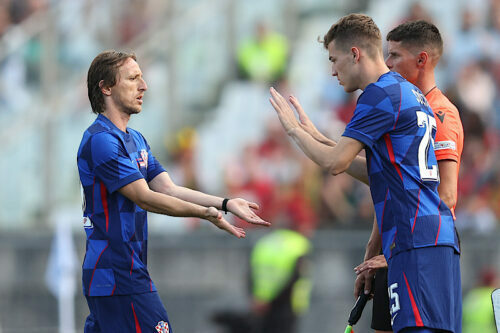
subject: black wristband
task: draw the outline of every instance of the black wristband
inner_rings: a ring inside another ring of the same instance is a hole
[[[226,198],[223,199],[221,210],[225,212],[226,215],[227,213],[227,204],[230,199]]]

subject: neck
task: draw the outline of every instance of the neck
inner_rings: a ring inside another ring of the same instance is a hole
[[[359,88],[362,90],[365,90],[366,86],[377,81],[380,77],[382,75],[390,71],[382,58],[367,62],[361,69],[362,73],[363,73]]]
[[[126,132],[127,125],[129,120],[130,120],[130,115],[123,112],[120,112],[118,109],[114,108],[108,108],[101,114],[106,117],[119,129],[124,132]]]
[[[414,83],[422,92],[425,95],[433,89],[436,85],[434,71],[432,70],[427,70],[429,71],[422,70],[424,71],[421,71],[417,78],[416,82]]]

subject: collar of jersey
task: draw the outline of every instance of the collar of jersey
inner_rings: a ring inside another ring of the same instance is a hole
[[[130,131],[128,127],[126,128],[127,132],[125,132],[119,129],[110,119],[105,116],[101,114],[99,114],[97,118],[98,120],[107,124],[112,130],[116,131],[122,135],[127,136],[131,135],[130,134]]]

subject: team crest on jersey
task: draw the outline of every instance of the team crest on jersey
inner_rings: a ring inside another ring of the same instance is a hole
[[[93,224],[91,220],[87,217],[84,217],[83,220],[83,224],[84,228],[89,229],[93,228]]]
[[[155,327],[157,332],[160,333],[168,333],[170,332],[168,323],[163,321],[160,321]]]
[[[148,164],[148,152],[144,149],[143,149],[140,151],[140,155],[138,159],[137,157],[137,162],[141,168],[142,167],[147,168]]]

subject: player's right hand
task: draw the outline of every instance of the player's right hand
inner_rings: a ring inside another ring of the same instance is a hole
[[[219,211],[214,207],[207,207],[205,214],[205,219],[211,222],[220,229],[224,230],[229,233],[239,238],[244,238],[246,235],[244,229],[231,225],[228,221],[224,219],[220,211]]]
[[[271,104],[277,113],[279,119],[281,123],[287,134],[290,134],[292,130],[300,127],[300,126],[295,116],[294,112],[290,106],[280,93],[276,91],[272,86],[270,89],[271,98],[269,100]]]
[[[374,271],[381,268],[387,268],[387,262],[384,256],[385,255],[377,255],[365,261],[361,264],[354,268],[355,274],[359,274],[364,271],[368,270],[370,271]]]

